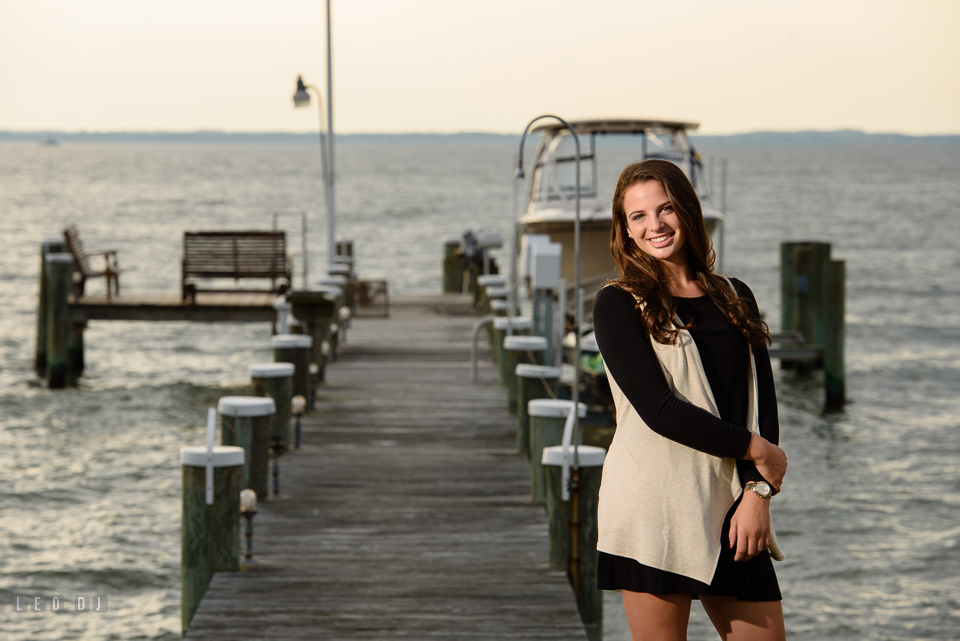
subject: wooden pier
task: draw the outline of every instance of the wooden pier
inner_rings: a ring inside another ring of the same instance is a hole
[[[272,292],[252,293],[205,292],[196,294],[195,303],[184,302],[178,293],[140,294],[108,297],[104,295],[88,295],[77,299],[70,297],[70,321],[76,323],[98,320],[215,322],[237,321],[252,322],[273,322],[277,314],[272,306],[278,295]]]
[[[468,294],[393,298],[390,319],[355,319],[337,362],[327,369],[327,383],[318,390],[317,412],[303,419],[303,448],[281,458],[281,500],[264,503],[255,519],[254,563],[241,572],[216,573],[186,635],[186,639],[429,639],[587,639],[567,576],[549,569],[547,520],[543,508],[530,502],[528,461],[515,451],[516,420],[507,413],[506,392],[499,384],[486,345],[481,346],[480,384],[470,383],[470,336],[476,317]]]

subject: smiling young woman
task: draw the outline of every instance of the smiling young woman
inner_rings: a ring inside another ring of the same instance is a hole
[[[684,639],[692,598],[699,598],[722,638],[781,640],[785,636],[778,584],[768,549],[778,553],[769,513],[770,497],[779,490],[786,468],[786,455],[777,445],[779,430],[772,372],[766,348],[770,336],[748,286],[713,272],[714,256],[696,193],[679,167],[667,161],[649,160],[627,166],[620,176],[613,200],[611,251],[621,273],[598,294],[594,308],[594,326],[617,408],[617,430],[604,466],[599,508],[599,588],[622,590],[633,639]]]

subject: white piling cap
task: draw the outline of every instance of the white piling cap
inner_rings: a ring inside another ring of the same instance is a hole
[[[485,274],[477,276],[477,285],[484,287],[490,286],[499,287],[504,287],[507,281],[505,277],[495,274]]]
[[[495,299],[499,298],[503,299],[508,297],[510,292],[509,288],[498,286],[487,286],[486,291],[486,295],[488,298]]]
[[[495,299],[490,301],[490,307],[492,311],[506,311],[509,306],[509,301],[502,299]]]
[[[275,349],[287,349],[296,348],[307,349],[312,347],[312,336],[301,334],[279,334],[271,337],[271,346]]]
[[[505,331],[508,326],[508,321],[510,321],[514,330],[530,330],[532,327],[532,319],[527,316],[516,316],[511,319],[508,317],[503,317],[495,318],[493,322],[495,330]]]
[[[559,379],[561,374],[561,368],[557,367],[519,363],[515,370],[515,374],[522,378],[538,378],[542,377],[545,379]]]
[[[266,363],[257,363],[249,365],[249,371],[251,378],[280,378],[293,376],[295,371],[295,366],[291,363],[287,363],[265,362]]]
[[[505,336],[503,343],[503,349],[513,351],[544,351],[547,347],[547,338],[539,336]]]
[[[578,467],[602,467],[606,453],[605,449],[599,447],[584,445],[577,446]],[[551,446],[543,448],[542,461],[543,465],[555,466],[559,467],[563,465],[563,445]],[[572,458],[573,450],[572,446],[569,451]]]
[[[276,413],[276,406],[273,398],[269,397],[239,396],[226,396],[219,399],[217,410],[220,415],[239,417],[256,417],[269,416]]]
[[[528,415],[532,417],[545,418],[565,418],[573,406],[573,401],[569,400],[553,399],[535,399],[528,402]],[[587,406],[583,403],[579,403],[579,418],[585,418],[587,413]]]
[[[66,243],[63,236],[52,235],[44,238],[41,242],[42,246],[48,247],[54,245],[62,245]]]
[[[45,258],[46,262],[51,263],[73,263],[73,255],[70,253],[57,253],[50,253],[46,254]]]
[[[341,287],[345,286],[347,281],[347,277],[342,275],[329,275],[318,280],[320,285],[329,286],[337,286]]]
[[[213,446],[213,467],[225,467],[240,466],[244,464],[244,448],[235,446]],[[186,466],[197,467],[205,467],[207,462],[207,450],[205,446],[189,446],[181,448],[180,453],[181,464]]]

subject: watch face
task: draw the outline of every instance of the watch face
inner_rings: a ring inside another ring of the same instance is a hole
[[[764,481],[759,481],[756,485],[756,489],[759,495],[764,498],[770,497],[772,494],[772,490],[770,485]]]

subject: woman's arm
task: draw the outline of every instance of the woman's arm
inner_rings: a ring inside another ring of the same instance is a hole
[[[649,338],[634,311],[633,296],[615,287],[606,287],[598,293],[593,310],[594,328],[605,366],[643,421],[656,433],[689,447],[713,455],[740,459],[746,455],[751,442],[751,433],[744,427],[732,424],[713,415],[708,411],[681,400],[670,389]]]
[[[754,462],[746,459],[737,461],[739,476],[742,484],[752,481],[767,480],[778,493],[786,465],[786,458],[782,455],[782,470],[779,464],[782,452],[777,446],[779,441],[779,426],[776,396],[769,354],[766,346],[753,347],[757,378],[758,404],[758,420],[760,435],[776,448],[771,461],[761,463],[760,468],[771,478],[765,479]],[[736,549],[734,557],[735,561],[746,561],[768,548],[771,529],[770,500],[761,498],[753,491],[745,491],[741,503],[732,518],[729,534],[729,546]],[[759,309],[754,295],[747,285],[736,279],[731,279],[738,293],[748,299],[752,313],[760,319]],[[751,442],[751,449],[763,450],[760,438]]]
[[[775,445],[779,444],[779,424],[776,394],[771,364],[767,346],[753,346],[754,360],[756,368],[758,399],[758,421],[760,433],[766,440]],[[765,479],[751,460],[743,459],[737,462],[739,476],[742,484],[751,481],[772,480]],[[747,298],[750,307],[756,318],[760,318],[759,309],[754,294],[747,285],[737,279],[731,279],[739,295]]]

